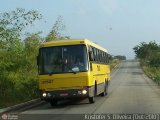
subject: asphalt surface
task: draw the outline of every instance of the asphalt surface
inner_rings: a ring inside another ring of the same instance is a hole
[[[50,104],[46,103],[31,109],[19,112],[18,115],[19,119],[26,120],[45,120],[43,119],[50,120],[61,120],[66,119],[70,120],[75,119],[88,119],[92,117],[86,116],[84,115],[89,114],[116,114],[114,113],[121,114],[143,113],[147,114],[150,113],[160,113],[160,86],[156,85],[154,82],[144,75],[143,71],[142,71],[138,62],[134,60],[129,60],[127,61],[123,61],[112,74],[111,79],[111,83],[109,87],[109,93],[108,95],[104,97],[98,96],[96,98],[96,102],[93,104],[89,104],[88,99],[85,99],[77,101],[71,101],[67,100],[63,101],[60,101],[57,106],[53,107],[50,106]],[[76,114],[83,114],[82,116],[78,115]],[[99,116],[102,118],[105,116]]]

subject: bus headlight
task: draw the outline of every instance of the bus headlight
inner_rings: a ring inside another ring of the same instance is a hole
[[[42,95],[43,97],[47,97],[45,96],[48,94],[44,93]]]
[[[82,90],[82,94],[85,94],[83,95],[87,94],[87,90]]]

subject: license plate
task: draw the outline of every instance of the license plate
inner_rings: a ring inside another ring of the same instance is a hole
[[[68,93],[61,93],[60,96],[68,96]]]

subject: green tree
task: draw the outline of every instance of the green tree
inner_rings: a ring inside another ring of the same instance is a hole
[[[48,35],[47,34],[46,41],[58,40],[61,39],[68,39],[71,37],[62,35],[62,33],[61,32],[65,30],[66,26],[63,24],[63,20],[62,16],[58,16],[58,17],[55,23],[52,28],[52,29]]]
[[[39,12],[33,10],[29,11],[25,11],[27,10],[21,8],[17,8],[16,10],[9,12],[5,12],[0,14],[0,41],[4,41],[6,40],[10,41],[14,40],[14,39],[19,37],[22,32],[21,32],[26,26],[31,25],[38,19],[41,19],[42,17],[42,15],[38,13]]]
[[[19,80],[17,86],[21,86],[19,88],[21,92],[19,93],[22,97],[20,98],[25,98],[32,99],[38,95],[37,92],[38,94],[37,74],[37,69],[36,58],[38,53],[38,49],[42,41],[42,38],[38,35],[41,33],[36,33],[34,34],[27,34],[27,36],[24,40],[24,49],[22,61],[24,62],[22,67],[19,72],[21,73],[21,75]]]
[[[159,45],[154,41],[149,42],[148,44],[144,42],[139,45],[135,46],[133,49],[136,55],[136,57],[142,60],[144,60],[144,61],[149,63],[150,65],[155,66],[160,65],[159,63],[160,59],[160,45]]]
[[[1,58],[0,65],[0,73],[1,71],[0,78],[0,95],[2,96],[0,100],[0,105],[6,105],[2,103],[8,103],[13,102],[16,97],[16,94],[18,93],[15,92],[17,88],[15,87],[18,79],[19,81],[22,75],[23,74],[21,74],[23,70],[22,67],[25,63],[24,62],[24,53],[25,47],[23,42],[20,38],[23,32],[24,28],[26,28],[26,26],[31,25],[35,22],[34,21],[38,20],[42,18],[42,15],[40,14],[36,11],[30,10],[32,11],[27,11],[24,9],[17,8],[16,10],[9,12],[0,13],[0,60]]]
[[[34,24],[33,23],[34,21],[41,18],[43,16],[36,11],[25,11],[25,9],[22,9],[18,8],[14,11],[1,13],[0,16],[0,49],[0,58],[3,58],[1,59],[0,68],[1,68],[6,71],[8,69],[15,68],[13,69],[17,68],[17,64],[15,63],[19,63],[16,61],[20,59],[23,51],[23,47],[24,47],[22,42],[20,38],[21,33],[22,35],[22,30],[28,25]],[[7,69],[4,69],[5,67],[5,65]],[[16,65],[15,66],[15,67],[12,66]]]

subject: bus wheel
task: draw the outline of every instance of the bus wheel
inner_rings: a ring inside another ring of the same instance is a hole
[[[95,96],[91,96],[93,97],[89,97],[89,101],[91,104],[95,102]]]
[[[58,101],[56,100],[51,100],[50,103],[51,106],[56,106]]]
[[[88,98],[90,103],[93,104],[91,103],[95,103],[95,99],[96,91],[96,87],[94,87],[93,94],[93,96]]]
[[[99,95],[103,96],[106,96],[108,92],[108,85],[106,81],[105,80],[104,87],[104,91]]]
[[[106,85],[106,90],[105,91],[106,95],[108,95],[108,91],[109,83],[108,80],[105,85]]]

